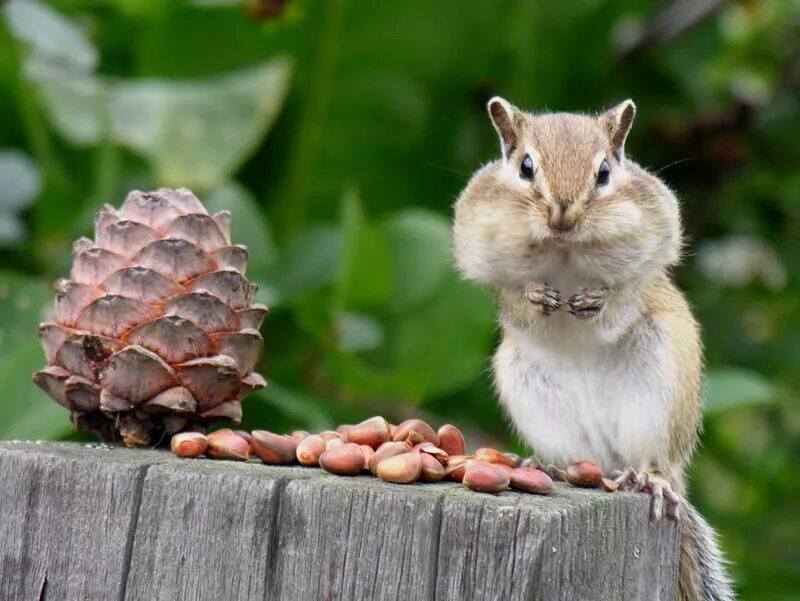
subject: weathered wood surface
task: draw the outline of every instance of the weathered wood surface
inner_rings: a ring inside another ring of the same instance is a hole
[[[454,483],[390,485],[369,477],[344,478],[328,475],[320,470],[201,460],[177,460],[166,452],[59,443],[0,443],[0,600],[8,601],[305,600],[427,600],[456,601],[673,599],[677,575],[678,528],[672,523],[648,523],[648,499],[643,495],[590,492],[560,485],[548,498],[510,492],[495,496],[473,493]]]

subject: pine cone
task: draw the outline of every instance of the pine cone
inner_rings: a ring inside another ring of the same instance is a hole
[[[33,375],[34,382],[69,411],[77,428],[92,431],[109,440],[121,439],[129,446],[157,442],[164,435],[187,429],[203,429],[206,424],[222,417],[240,423],[242,397],[267,384],[254,370],[264,347],[259,328],[268,308],[251,302],[256,286],[243,277],[248,256],[245,246],[230,244],[229,213],[225,211],[210,216],[200,201],[188,189],[160,189],[154,192],[130,192],[119,212],[107,204],[95,218],[95,242],[83,237],[73,244],[74,258],[70,278],[56,281],[55,320],[41,323],[39,333],[49,366]]]

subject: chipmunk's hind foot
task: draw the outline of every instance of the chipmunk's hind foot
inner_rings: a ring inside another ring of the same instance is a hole
[[[680,520],[680,506],[682,501],[680,495],[673,490],[671,484],[661,476],[645,471],[640,472],[628,467],[624,472],[615,472],[611,476],[619,486],[619,490],[634,492],[643,492],[651,495],[652,499],[651,508],[651,519],[658,521],[665,517],[670,520],[676,521]]]

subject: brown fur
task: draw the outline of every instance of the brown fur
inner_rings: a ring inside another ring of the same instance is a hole
[[[673,356],[677,359],[681,379],[673,407],[669,429],[671,433],[668,452],[671,466],[658,466],[668,477],[674,489],[680,494],[685,495],[684,468],[689,462],[697,441],[702,422],[702,409],[700,399],[700,382],[702,362],[702,353],[698,325],[692,314],[684,295],[664,276],[658,278],[643,291],[645,314],[658,322],[663,330],[669,333]]]

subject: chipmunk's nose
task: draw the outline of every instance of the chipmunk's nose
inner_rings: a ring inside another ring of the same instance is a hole
[[[556,203],[550,208],[549,217],[549,224],[552,229],[561,232],[570,231],[575,225],[578,219],[578,211],[572,204]]]

